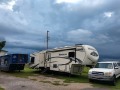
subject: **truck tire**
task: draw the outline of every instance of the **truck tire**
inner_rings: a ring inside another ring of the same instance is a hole
[[[116,78],[115,74],[112,78],[111,84],[114,86],[116,85]]]

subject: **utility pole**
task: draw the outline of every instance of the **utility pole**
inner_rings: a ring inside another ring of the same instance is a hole
[[[49,31],[47,31],[47,51],[48,49],[48,44],[49,36],[48,35]]]
[[[49,59],[48,50],[48,46],[49,36],[48,35],[49,31],[47,31],[46,42],[46,50],[47,48],[46,53],[46,59],[44,63],[44,65],[46,69],[45,68],[44,73],[47,69],[47,62]]]

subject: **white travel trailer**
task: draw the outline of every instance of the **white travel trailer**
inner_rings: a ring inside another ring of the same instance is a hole
[[[73,46],[66,46],[62,48],[57,48],[45,51],[36,52],[30,55],[31,59],[30,60],[30,64],[29,64],[31,68],[47,70],[51,70],[56,71],[65,72],[73,74],[80,74],[82,72],[83,66],[89,66],[91,67],[96,64],[99,58],[99,55],[96,49],[93,47],[89,45],[77,45]]]

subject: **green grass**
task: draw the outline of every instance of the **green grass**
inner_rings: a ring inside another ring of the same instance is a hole
[[[0,87],[0,90],[6,90],[4,88]]]

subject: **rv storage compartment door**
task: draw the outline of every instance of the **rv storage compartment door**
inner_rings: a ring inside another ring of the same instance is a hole
[[[83,70],[83,66],[80,64],[72,64],[71,69],[71,74],[81,74]]]

